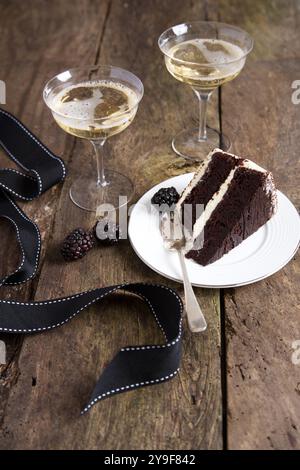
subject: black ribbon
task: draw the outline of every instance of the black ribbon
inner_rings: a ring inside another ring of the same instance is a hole
[[[120,290],[136,295],[144,300],[153,314],[158,325],[164,334],[165,340],[164,344],[132,346],[122,348],[105,369],[97,383],[90,400],[82,412],[86,412],[97,402],[117,393],[125,392],[139,387],[157,384],[170,379],[176,375],[179,369],[181,350],[181,326],[182,302],[174,290],[162,285],[137,283],[118,285],[96,289],[67,297],[39,302],[22,302],[7,300],[0,300],[0,332],[27,334],[40,333],[63,325],[86,308],[110,294]],[[63,161],[42,144],[22,123],[9,113],[0,108],[0,144],[6,152],[25,172],[4,168],[0,170],[0,215],[10,220],[14,225],[22,254],[22,261],[15,271],[0,281],[0,285],[14,285],[22,283],[33,277],[37,270],[39,260],[41,241],[38,227],[17,205],[13,199],[30,201],[66,177],[66,171]]]

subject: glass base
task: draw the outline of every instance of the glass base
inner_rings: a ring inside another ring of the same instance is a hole
[[[229,150],[231,144],[229,138],[223,134],[222,136],[217,130],[207,127],[207,140],[199,140],[198,136],[199,134],[199,128],[184,130],[177,134],[173,139],[172,143],[172,147],[175,152],[182,157],[186,159],[198,161],[202,161],[206,157],[209,152],[215,148],[220,148],[225,151]]]
[[[128,203],[132,199],[134,192],[134,186],[131,180],[126,176],[120,173],[109,170],[104,171],[107,182],[106,186],[98,186],[95,180],[96,175],[95,169],[91,167],[90,174],[85,174],[74,181],[70,189],[70,197],[74,204],[83,209],[88,211],[97,212],[104,210],[108,212],[118,209]]]

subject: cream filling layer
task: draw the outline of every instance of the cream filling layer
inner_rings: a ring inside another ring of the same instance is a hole
[[[230,153],[224,151],[218,148],[214,148],[208,155],[201,165],[190,182],[184,190],[181,195],[176,205],[175,209],[181,218],[182,214],[182,206],[186,198],[198,184],[205,173],[211,161],[214,154],[219,153],[233,157],[239,161],[240,157]]]
[[[266,173],[268,172],[253,162],[249,160],[244,160],[242,165],[238,166],[231,170],[228,176],[220,188],[214,195],[211,200],[207,204],[205,209],[200,216],[196,221],[194,225],[192,236],[186,229],[185,234],[186,243],[183,249],[184,254],[188,253],[191,249],[196,249],[198,250],[202,248],[204,239],[204,229],[206,224],[210,218],[212,214],[218,205],[222,200],[228,189],[234,177],[235,173],[238,169],[245,168],[257,171],[257,172]]]
[[[181,206],[185,199],[199,182],[205,173],[212,158],[213,154],[220,151],[221,152],[223,152],[218,149],[214,149],[208,154],[206,158],[202,163],[190,182],[186,187],[182,193],[176,205],[176,210],[180,212]]]
[[[223,198],[233,178],[236,168],[232,169],[227,178],[220,188],[218,192],[215,193],[211,200],[207,204],[205,209],[200,216],[196,221],[194,225],[192,235],[187,231],[185,231],[186,244],[183,250],[185,254],[194,248],[197,249],[201,249],[204,239],[199,238],[202,233],[204,236],[204,228],[211,215],[217,206]],[[197,239],[197,247],[194,246]]]

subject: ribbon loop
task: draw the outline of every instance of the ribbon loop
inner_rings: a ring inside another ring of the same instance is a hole
[[[119,290],[135,294],[144,300],[150,309],[164,335],[165,340],[164,344],[131,346],[123,347],[105,369],[97,383],[90,400],[82,412],[86,412],[97,402],[117,393],[125,392],[139,387],[156,384],[170,379],[176,375],[179,367],[181,351],[181,325],[182,303],[175,291],[165,286],[138,283],[118,285],[96,289],[62,298],[38,302],[21,302],[9,300],[0,300],[0,331],[15,334],[26,334],[41,333],[61,326],[94,303]],[[6,111],[0,109],[0,144],[7,153],[26,173],[22,173],[13,169],[0,169],[0,216],[8,219],[14,225],[22,254],[22,260],[16,270],[1,281],[0,285],[6,285],[23,283],[35,275],[38,265],[41,246],[40,234],[37,225],[25,215],[12,198],[29,201],[64,179],[66,172],[63,161],[48,149],[19,121]]]
[[[30,334],[44,332],[61,326],[90,306],[118,290],[122,290],[136,294],[144,300],[149,307],[155,318],[157,323],[165,335],[166,342],[158,345],[149,345],[129,346],[122,348],[105,369],[97,383],[90,400],[82,413],[87,411],[97,402],[117,393],[121,393],[137,388],[149,385],[154,385],[173,378],[178,373],[181,353],[181,325],[182,303],[176,292],[165,286],[137,283],[135,284],[119,285],[96,289],[68,297],[38,302],[22,302],[6,300],[0,300],[0,331],[8,333]],[[171,315],[166,316],[166,312],[172,312]]]
[[[0,216],[7,218],[14,224],[22,255],[21,263],[14,272],[0,281],[0,285],[13,285],[22,283],[33,277],[37,270],[41,245],[40,233],[38,228],[13,201],[12,197],[26,201],[30,201],[51,187],[65,178],[66,174],[65,166],[62,160],[54,154],[46,147],[14,116],[0,108],[0,144],[10,158],[22,168],[27,173],[22,173],[14,169],[6,168],[0,170]]]

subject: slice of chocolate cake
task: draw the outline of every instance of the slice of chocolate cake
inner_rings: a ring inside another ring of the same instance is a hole
[[[182,222],[187,230],[192,231],[193,226],[198,216],[196,209],[201,205],[200,210],[204,209],[234,168],[238,165],[241,160],[239,157],[222,151],[218,149],[216,149],[209,153],[206,159],[201,164],[198,170],[189,184],[183,192],[178,202],[176,207],[179,212]]]
[[[186,257],[194,260],[198,263],[205,266],[217,260],[234,248],[268,221],[276,211],[277,203],[277,197],[272,175],[252,161],[215,149],[201,165],[191,182],[183,192],[177,204],[176,208],[183,223],[186,240],[185,253]]]

